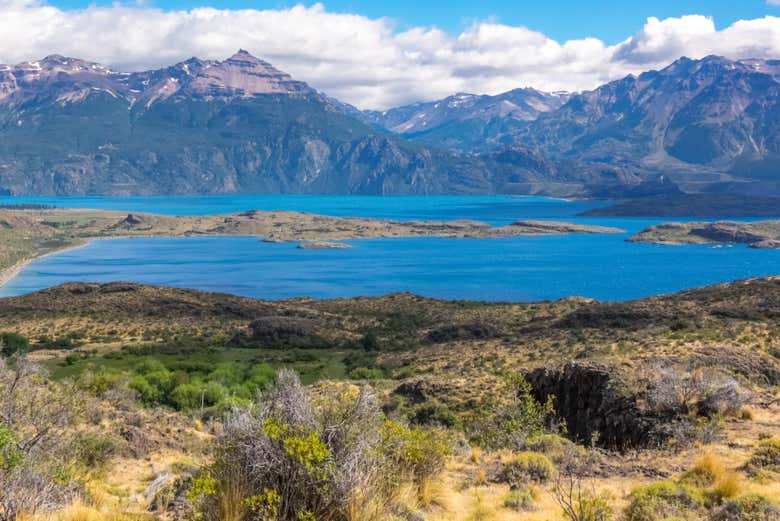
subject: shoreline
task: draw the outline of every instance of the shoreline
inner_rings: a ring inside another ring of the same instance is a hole
[[[0,270],[0,288],[5,286],[31,263],[49,256],[66,252],[72,250],[80,249],[90,244],[95,238],[89,238],[77,244],[70,245],[60,249],[51,250],[41,254],[24,259],[9,267]]]

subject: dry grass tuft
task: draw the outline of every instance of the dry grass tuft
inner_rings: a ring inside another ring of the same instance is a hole
[[[733,472],[727,472],[722,474],[713,487],[712,492],[716,499],[720,502],[724,500],[736,497],[740,495],[744,492],[744,486],[742,480],[738,474]]]
[[[474,477],[474,486],[483,486],[487,484],[487,471],[481,467],[476,470]]]
[[[696,461],[691,470],[711,477],[712,481],[716,481],[724,475],[725,469],[724,465],[720,457],[712,451],[705,451]]]
[[[472,448],[471,446],[470,457],[470,461],[475,464],[479,464],[482,460],[483,452],[481,448],[477,446],[473,446]]]

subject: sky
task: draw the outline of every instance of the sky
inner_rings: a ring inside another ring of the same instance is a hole
[[[447,2],[428,0],[323,0],[319,3],[253,0],[129,0],[125,2],[78,0],[0,0],[0,63],[19,63],[55,53],[92,60],[122,71],[162,67],[195,56],[208,59],[223,59],[242,47],[330,95],[363,108],[381,109],[415,101],[436,99],[459,91],[493,94],[520,87],[574,91],[586,90],[626,75],[662,67],[683,55],[698,58],[714,53],[731,58],[780,58],[780,0],[612,0],[451,0]]]

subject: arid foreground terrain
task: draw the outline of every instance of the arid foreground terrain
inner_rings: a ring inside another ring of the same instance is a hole
[[[0,519],[78,520],[159,519],[254,520],[618,520],[777,520],[780,486],[780,277],[742,281],[625,303],[605,303],[575,298],[551,302],[512,304],[437,301],[408,294],[323,301],[306,299],[268,302],[226,295],[125,283],[64,285],[21,297],[0,299]]]

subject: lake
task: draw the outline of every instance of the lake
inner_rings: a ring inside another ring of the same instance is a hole
[[[468,218],[501,225],[522,219],[555,219],[623,228],[626,234],[545,236],[498,239],[449,239],[429,238],[352,240],[352,250],[300,250],[296,244],[265,243],[253,237],[146,238],[97,240],[84,247],[35,260],[0,289],[0,296],[17,295],[69,281],[101,282],[119,280],[202,289],[268,299],[279,299],[304,296],[330,298],[407,291],[436,298],[505,301],[547,300],[576,295],[606,300],[624,300],[738,279],[780,273],[780,250],[757,250],[742,246],[662,246],[624,242],[628,236],[660,219],[580,218],[575,214],[606,203],[564,201],[550,198],[500,196],[476,197],[444,196],[422,197],[304,196],[253,196],[163,197],[0,197],[0,204],[37,203],[65,207],[98,208],[183,215],[234,212],[252,209],[306,211],[325,215],[437,220]]]

